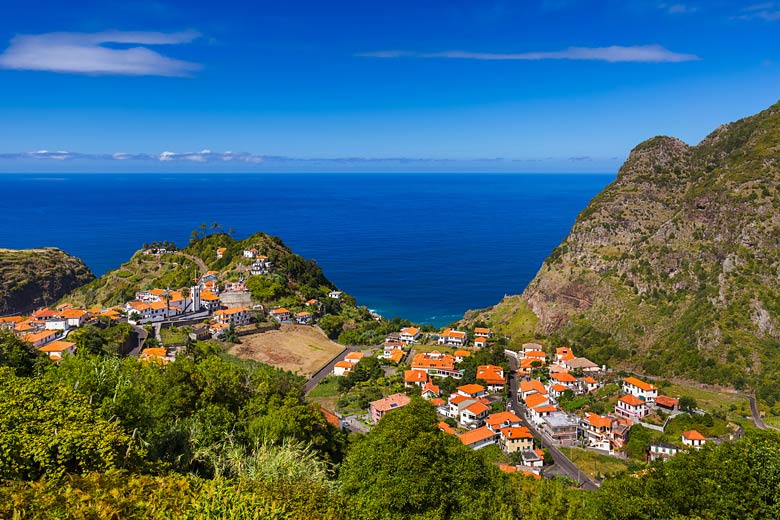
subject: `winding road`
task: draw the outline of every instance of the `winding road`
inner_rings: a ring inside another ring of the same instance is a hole
[[[522,419],[524,425],[537,437],[541,439],[543,447],[547,449],[556,465],[559,470],[568,477],[577,482],[583,489],[592,490],[597,490],[600,486],[579,469],[560,449],[547,435],[537,429],[536,426],[526,419],[525,408],[524,404],[518,399],[518,381],[516,375],[510,378],[510,392],[512,407]],[[512,356],[507,356],[508,358],[511,370],[516,373],[518,366],[518,360]]]

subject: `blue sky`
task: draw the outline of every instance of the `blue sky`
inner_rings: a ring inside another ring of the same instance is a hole
[[[49,171],[426,171],[615,172],[633,146],[656,134],[674,135],[694,144],[719,124],[757,112],[780,99],[780,2],[618,0],[438,1],[351,2],[265,1],[244,2],[142,1],[129,2],[28,0],[4,6],[0,27],[0,172]]]

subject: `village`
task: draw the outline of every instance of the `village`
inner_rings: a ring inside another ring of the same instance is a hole
[[[562,474],[586,486],[597,486],[597,479],[584,474],[561,449],[574,448],[625,462],[625,449],[635,424],[663,433],[669,420],[682,413],[679,398],[662,395],[654,384],[630,375],[622,377],[606,366],[600,366],[562,346],[548,352],[541,343],[525,343],[512,350],[507,343],[508,338],[496,337],[491,329],[481,325],[464,330],[409,326],[388,335],[382,345],[352,350],[334,344],[337,350],[323,352],[304,376],[311,376],[309,391],[315,396],[335,378],[345,380],[370,358],[381,364],[380,375],[397,382],[394,392],[382,391],[371,401],[364,399],[337,411],[335,400],[321,402],[326,418],[340,429],[364,433],[388,414],[408,404],[415,395],[432,403],[439,418],[439,429],[471,448],[497,450],[496,462],[503,471],[524,473],[535,478]],[[296,305],[266,306],[254,301],[245,281],[250,277],[262,277],[274,272],[274,264],[256,248],[243,249],[232,274],[207,269],[189,288],[154,288],[136,292],[132,300],[107,308],[79,308],[67,302],[36,310],[31,315],[0,317],[0,325],[56,361],[76,352],[77,344],[68,336],[86,325],[104,327],[126,322],[133,329],[135,344],[129,344],[125,354],[138,356],[142,361],[166,364],[176,359],[189,340],[224,340],[237,344],[237,335],[287,327],[313,327],[328,311],[319,299],[302,297]],[[645,461],[667,460],[685,449],[697,449],[714,440],[694,429],[683,431],[678,438],[649,442],[642,455]],[[160,248],[143,250],[143,256],[160,257],[170,252]],[[325,297],[339,302],[343,293],[332,289]],[[215,248],[214,259],[222,259],[226,248]],[[171,331],[186,332],[185,336],[171,340]],[[599,406],[580,406],[576,403],[595,402]],[[477,358],[491,361],[475,364]]]
[[[502,471],[524,473],[538,479],[550,469],[550,475],[563,474],[583,485],[598,486],[597,480],[589,478],[574,465],[564,461],[568,448],[591,452],[601,458],[609,457],[622,462],[626,460],[625,448],[635,424],[660,433],[671,419],[684,414],[678,398],[662,395],[654,384],[630,375],[622,376],[583,357],[576,357],[569,347],[558,347],[549,355],[540,343],[525,343],[517,350],[503,349],[506,363],[477,365],[471,382],[460,384],[465,374],[464,361],[496,342],[492,331],[485,327],[475,327],[469,331],[447,328],[440,332],[424,334],[416,327],[406,327],[386,338],[383,349],[377,351],[377,357],[392,366],[401,364],[404,390],[370,402],[362,421],[369,426],[377,423],[386,415],[410,403],[413,395],[418,395],[432,404],[440,418],[439,429],[458,438],[463,444],[477,450],[491,447],[500,449],[504,459],[497,462]],[[687,429],[673,440],[649,442],[643,454],[644,461],[666,460],[685,450],[700,449],[708,442],[721,442],[725,438],[709,438],[695,429]],[[351,352],[334,366],[333,377],[346,377],[366,358],[364,352]],[[575,409],[570,405],[577,400],[593,399],[600,395],[609,397],[609,406],[600,413]],[[453,380],[457,386],[450,393],[442,388]],[[702,410],[685,410],[695,415]]]

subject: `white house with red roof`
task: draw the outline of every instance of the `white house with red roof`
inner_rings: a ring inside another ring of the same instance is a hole
[[[476,373],[476,379],[479,380],[484,381],[487,387],[490,392],[499,392],[503,390],[506,384],[506,380],[504,375],[504,371],[502,367],[494,365],[478,365]]]
[[[479,337],[488,338],[492,336],[492,331],[488,328],[481,327],[478,327],[474,328],[474,333],[475,337]]]
[[[615,413],[632,420],[640,420],[648,414],[648,408],[646,402],[632,394],[628,394],[620,398],[616,404]]]
[[[706,438],[701,433],[696,430],[690,430],[682,433],[682,441],[685,446],[693,448],[698,450],[702,448],[706,443]]]
[[[400,330],[400,340],[402,343],[409,344],[415,343],[419,339],[421,334],[419,329],[415,327],[407,327]]]
[[[494,444],[497,442],[499,435],[484,426],[464,433],[458,436],[459,440],[465,445],[470,447],[475,450],[480,449],[486,446]]]
[[[460,410],[459,423],[465,428],[473,429],[482,425],[489,414],[490,410],[490,406],[481,401],[476,401]]]
[[[333,375],[338,376],[344,376],[348,375],[353,368],[354,364],[347,361],[343,360],[338,362],[334,366]]]
[[[278,322],[282,323],[283,322],[289,322],[291,318],[291,312],[287,309],[282,307],[282,308],[271,309],[271,317]]]
[[[653,404],[658,395],[658,390],[656,386],[641,380],[635,377],[626,377],[623,382],[623,390],[624,392],[635,396],[649,404]]]
[[[438,341],[438,345],[443,345],[455,347],[461,347],[465,346],[468,339],[466,332],[454,330],[447,327],[440,335]]]
[[[474,340],[474,347],[477,348],[485,348],[487,345],[487,338],[483,337],[476,337]]]

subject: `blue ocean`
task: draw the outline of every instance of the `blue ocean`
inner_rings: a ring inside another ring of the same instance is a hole
[[[332,281],[367,306],[388,317],[400,316],[419,322],[442,325],[460,318],[466,310],[490,306],[507,294],[522,292],[551,250],[566,236],[577,215],[600,190],[614,179],[614,174],[159,174],[0,174],[4,197],[0,231],[0,247],[19,248],[55,246],[83,259],[97,276],[121,264],[146,242],[170,240],[183,247],[198,224],[215,222],[234,228],[239,239],[260,230],[279,237],[299,255],[317,260]]]

